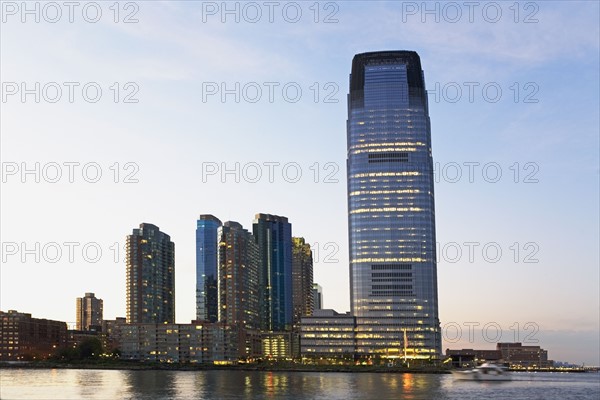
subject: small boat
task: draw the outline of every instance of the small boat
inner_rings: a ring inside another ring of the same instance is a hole
[[[451,371],[455,379],[460,380],[491,381],[511,381],[511,376],[504,367],[489,363],[485,363],[471,370],[457,371]]]

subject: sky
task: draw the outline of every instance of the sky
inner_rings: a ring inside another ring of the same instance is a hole
[[[551,359],[600,366],[599,185],[600,6],[597,2],[418,2],[209,2],[187,1],[79,2],[72,7],[60,2],[2,2],[0,33],[1,230],[0,309],[32,313],[33,317],[75,321],[75,299],[91,291],[104,300],[104,318],[125,316],[125,237],[142,222],[155,224],[172,237],[176,250],[176,321],[186,323],[195,317],[195,224],[199,214],[213,214],[223,221],[237,221],[250,231],[257,212],[288,216],[294,236],[302,236],[314,247],[314,280],[323,287],[324,306],[342,312],[350,310],[345,169],[348,79],[354,54],[382,50],[413,50],[419,52],[429,96],[434,161],[440,319],[445,348],[494,348],[497,340],[542,345]]]

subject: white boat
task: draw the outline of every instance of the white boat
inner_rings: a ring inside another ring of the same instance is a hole
[[[471,370],[457,371],[451,371],[455,379],[460,380],[491,381],[509,381],[512,379],[510,374],[503,367],[493,364],[485,363]]]

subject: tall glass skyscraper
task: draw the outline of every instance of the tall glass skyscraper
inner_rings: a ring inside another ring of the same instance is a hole
[[[412,51],[384,51],[359,54],[354,57],[351,70],[347,130],[347,166],[351,304],[357,323],[357,352],[359,356],[424,358],[437,357],[442,353],[438,312],[437,276],[436,268],[433,168],[427,96],[419,55]]]
[[[158,227],[152,224],[142,223],[138,229],[133,229],[133,234],[128,236],[126,245],[127,251],[127,323],[175,323],[175,251],[174,244],[166,233],[160,231]]]
[[[196,319],[211,322],[217,322],[218,318],[218,272],[217,263],[218,241],[218,229],[221,225],[221,221],[212,215],[200,215],[197,221],[196,236]]]
[[[267,214],[256,214],[253,226],[253,235],[258,246],[259,256],[259,268],[258,272],[259,290],[259,315],[261,319],[260,329],[264,331],[290,331],[292,327],[293,314],[292,297],[292,244],[291,225],[286,217]]]

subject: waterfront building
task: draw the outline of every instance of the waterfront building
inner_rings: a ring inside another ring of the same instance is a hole
[[[128,323],[174,323],[175,319],[175,251],[174,244],[166,233],[160,231],[157,226],[143,222],[138,229],[134,229],[132,235],[127,236],[127,255],[126,259],[127,269],[127,313],[126,317]]]
[[[67,346],[72,347],[70,348],[75,348],[84,342],[94,338],[98,339],[102,344],[102,333],[99,326],[97,331],[95,328],[88,330],[67,330]]]
[[[474,367],[484,362],[497,363],[501,363],[502,355],[500,351],[496,350],[459,349],[447,349],[445,355],[451,358],[453,366],[458,368],[469,367]]]
[[[353,360],[356,352],[356,318],[349,312],[342,314],[330,309],[321,309],[315,310],[311,316],[302,317],[301,322],[300,342],[301,344],[301,354],[303,358],[324,358]]]
[[[240,351],[239,358],[252,358],[260,356],[260,341],[257,337],[257,330],[260,325],[260,320],[258,312],[259,306],[258,263],[258,247],[253,236],[237,222],[228,221],[218,228],[217,236],[218,240],[217,264],[218,268],[218,321],[224,324],[237,327],[238,342],[237,347]]]
[[[121,327],[121,359],[128,360],[176,363],[223,364],[237,364],[238,356],[236,328],[219,323],[211,323],[203,321],[193,321],[189,324],[126,324]]]
[[[299,326],[301,318],[312,314],[314,309],[313,282],[313,259],[310,244],[306,243],[304,238],[292,237],[292,279],[293,313],[293,323],[294,327]]]
[[[263,332],[261,336],[262,342],[262,357],[268,359],[288,360],[292,358],[293,334],[290,332],[281,332]]]
[[[384,51],[358,54],[353,58],[350,85],[347,128],[347,177],[351,308],[357,324],[356,338],[358,356],[365,357],[399,358],[403,356],[404,348],[408,347],[412,358],[438,358],[441,354],[441,342],[438,306],[433,169],[430,123],[424,77],[419,56],[415,51]]]
[[[472,366],[486,362],[491,362],[504,364],[513,368],[550,368],[554,366],[554,361],[548,359],[548,351],[536,345],[535,346],[525,345],[519,342],[498,342],[495,350],[477,349],[447,349],[445,356],[451,358],[454,365],[458,367],[468,366]]]
[[[121,332],[122,326],[126,324],[126,317],[118,317],[113,320],[102,320],[102,341],[105,352],[110,352],[115,350],[120,349],[121,337]]]
[[[512,367],[518,367],[522,368],[533,367],[544,368],[553,366],[553,361],[548,359],[548,351],[539,346],[525,345],[519,342],[499,342],[496,349],[501,353],[503,361]]]
[[[218,229],[221,225],[221,221],[213,215],[205,214],[198,217],[196,231],[196,319],[211,322],[217,322],[218,318],[218,281],[217,260],[218,242],[217,233]]]
[[[13,310],[6,312],[0,311],[0,361],[36,360],[45,359],[56,353],[56,350],[67,345],[67,326],[66,322],[44,319],[34,318],[28,313],[23,313]]]
[[[265,332],[291,331],[293,319],[292,294],[292,244],[291,225],[286,217],[267,214],[256,214],[253,226],[253,235],[258,246],[259,258],[258,280],[259,284],[259,315],[261,319],[260,329]]]

